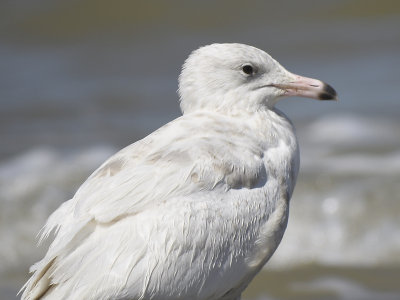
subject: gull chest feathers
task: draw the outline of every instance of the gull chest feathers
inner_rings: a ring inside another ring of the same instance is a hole
[[[43,230],[42,238],[46,238],[51,232],[55,232],[54,239],[44,258],[31,267],[32,276],[25,285],[22,299],[160,299],[196,299],[201,300],[240,299],[241,293],[274,252],[280,242],[287,224],[289,203],[295,184],[299,166],[299,155],[296,137],[290,121],[273,106],[279,99],[289,96],[301,96],[323,100],[336,99],[336,93],[330,86],[318,80],[302,77],[289,72],[262,50],[242,44],[213,44],[194,51],[185,62],[179,80],[179,93],[183,115],[112,156],[85,181],[71,200],[67,201],[50,216]]]

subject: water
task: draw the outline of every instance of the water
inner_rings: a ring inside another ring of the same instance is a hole
[[[245,6],[242,1],[204,1],[200,4],[181,2],[116,3],[110,6],[108,1],[42,1],[5,1],[0,4],[0,212],[0,299],[12,299],[27,277],[27,268],[44,254],[46,246],[35,248],[35,236],[47,217],[60,203],[70,198],[89,174],[112,153],[142,137],[179,115],[176,91],[180,66],[192,49],[213,42],[245,42],[266,50],[292,72],[325,80],[338,90],[340,102],[323,103],[305,99],[287,99],[278,105],[295,123],[301,147],[301,171],[291,205],[291,213],[287,231],[279,248],[265,269],[250,286],[245,295],[246,299],[399,299],[398,279],[400,275],[400,97],[398,91],[400,72],[400,4],[386,1],[327,1],[278,4],[253,1]]]

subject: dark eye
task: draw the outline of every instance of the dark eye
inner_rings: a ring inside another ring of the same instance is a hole
[[[250,75],[252,75],[254,73],[254,69],[252,65],[247,64],[242,66],[242,70],[245,74]]]

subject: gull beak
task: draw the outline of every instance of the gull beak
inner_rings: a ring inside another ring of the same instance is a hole
[[[287,83],[279,84],[272,84],[272,86],[276,87],[283,90],[284,92],[283,96],[294,96],[311,98],[319,100],[338,100],[336,91],[329,85],[319,80],[300,76],[294,74],[290,74],[293,79]]]

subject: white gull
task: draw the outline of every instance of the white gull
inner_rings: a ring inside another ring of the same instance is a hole
[[[245,288],[274,252],[280,242],[287,224],[289,203],[295,184],[299,166],[298,144],[291,122],[273,106],[284,96],[301,96],[324,100],[335,99],[337,94],[330,86],[320,81],[292,74],[262,50],[242,44],[212,44],[194,51],[185,62],[179,80],[179,91],[183,115],[167,124],[143,139],[125,148],[110,158],[93,173],[79,189],[73,198],[60,206],[49,218],[42,232],[42,240],[54,231],[55,237],[44,258],[31,267],[33,275],[25,285],[22,299],[217,299],[238,299]]]

